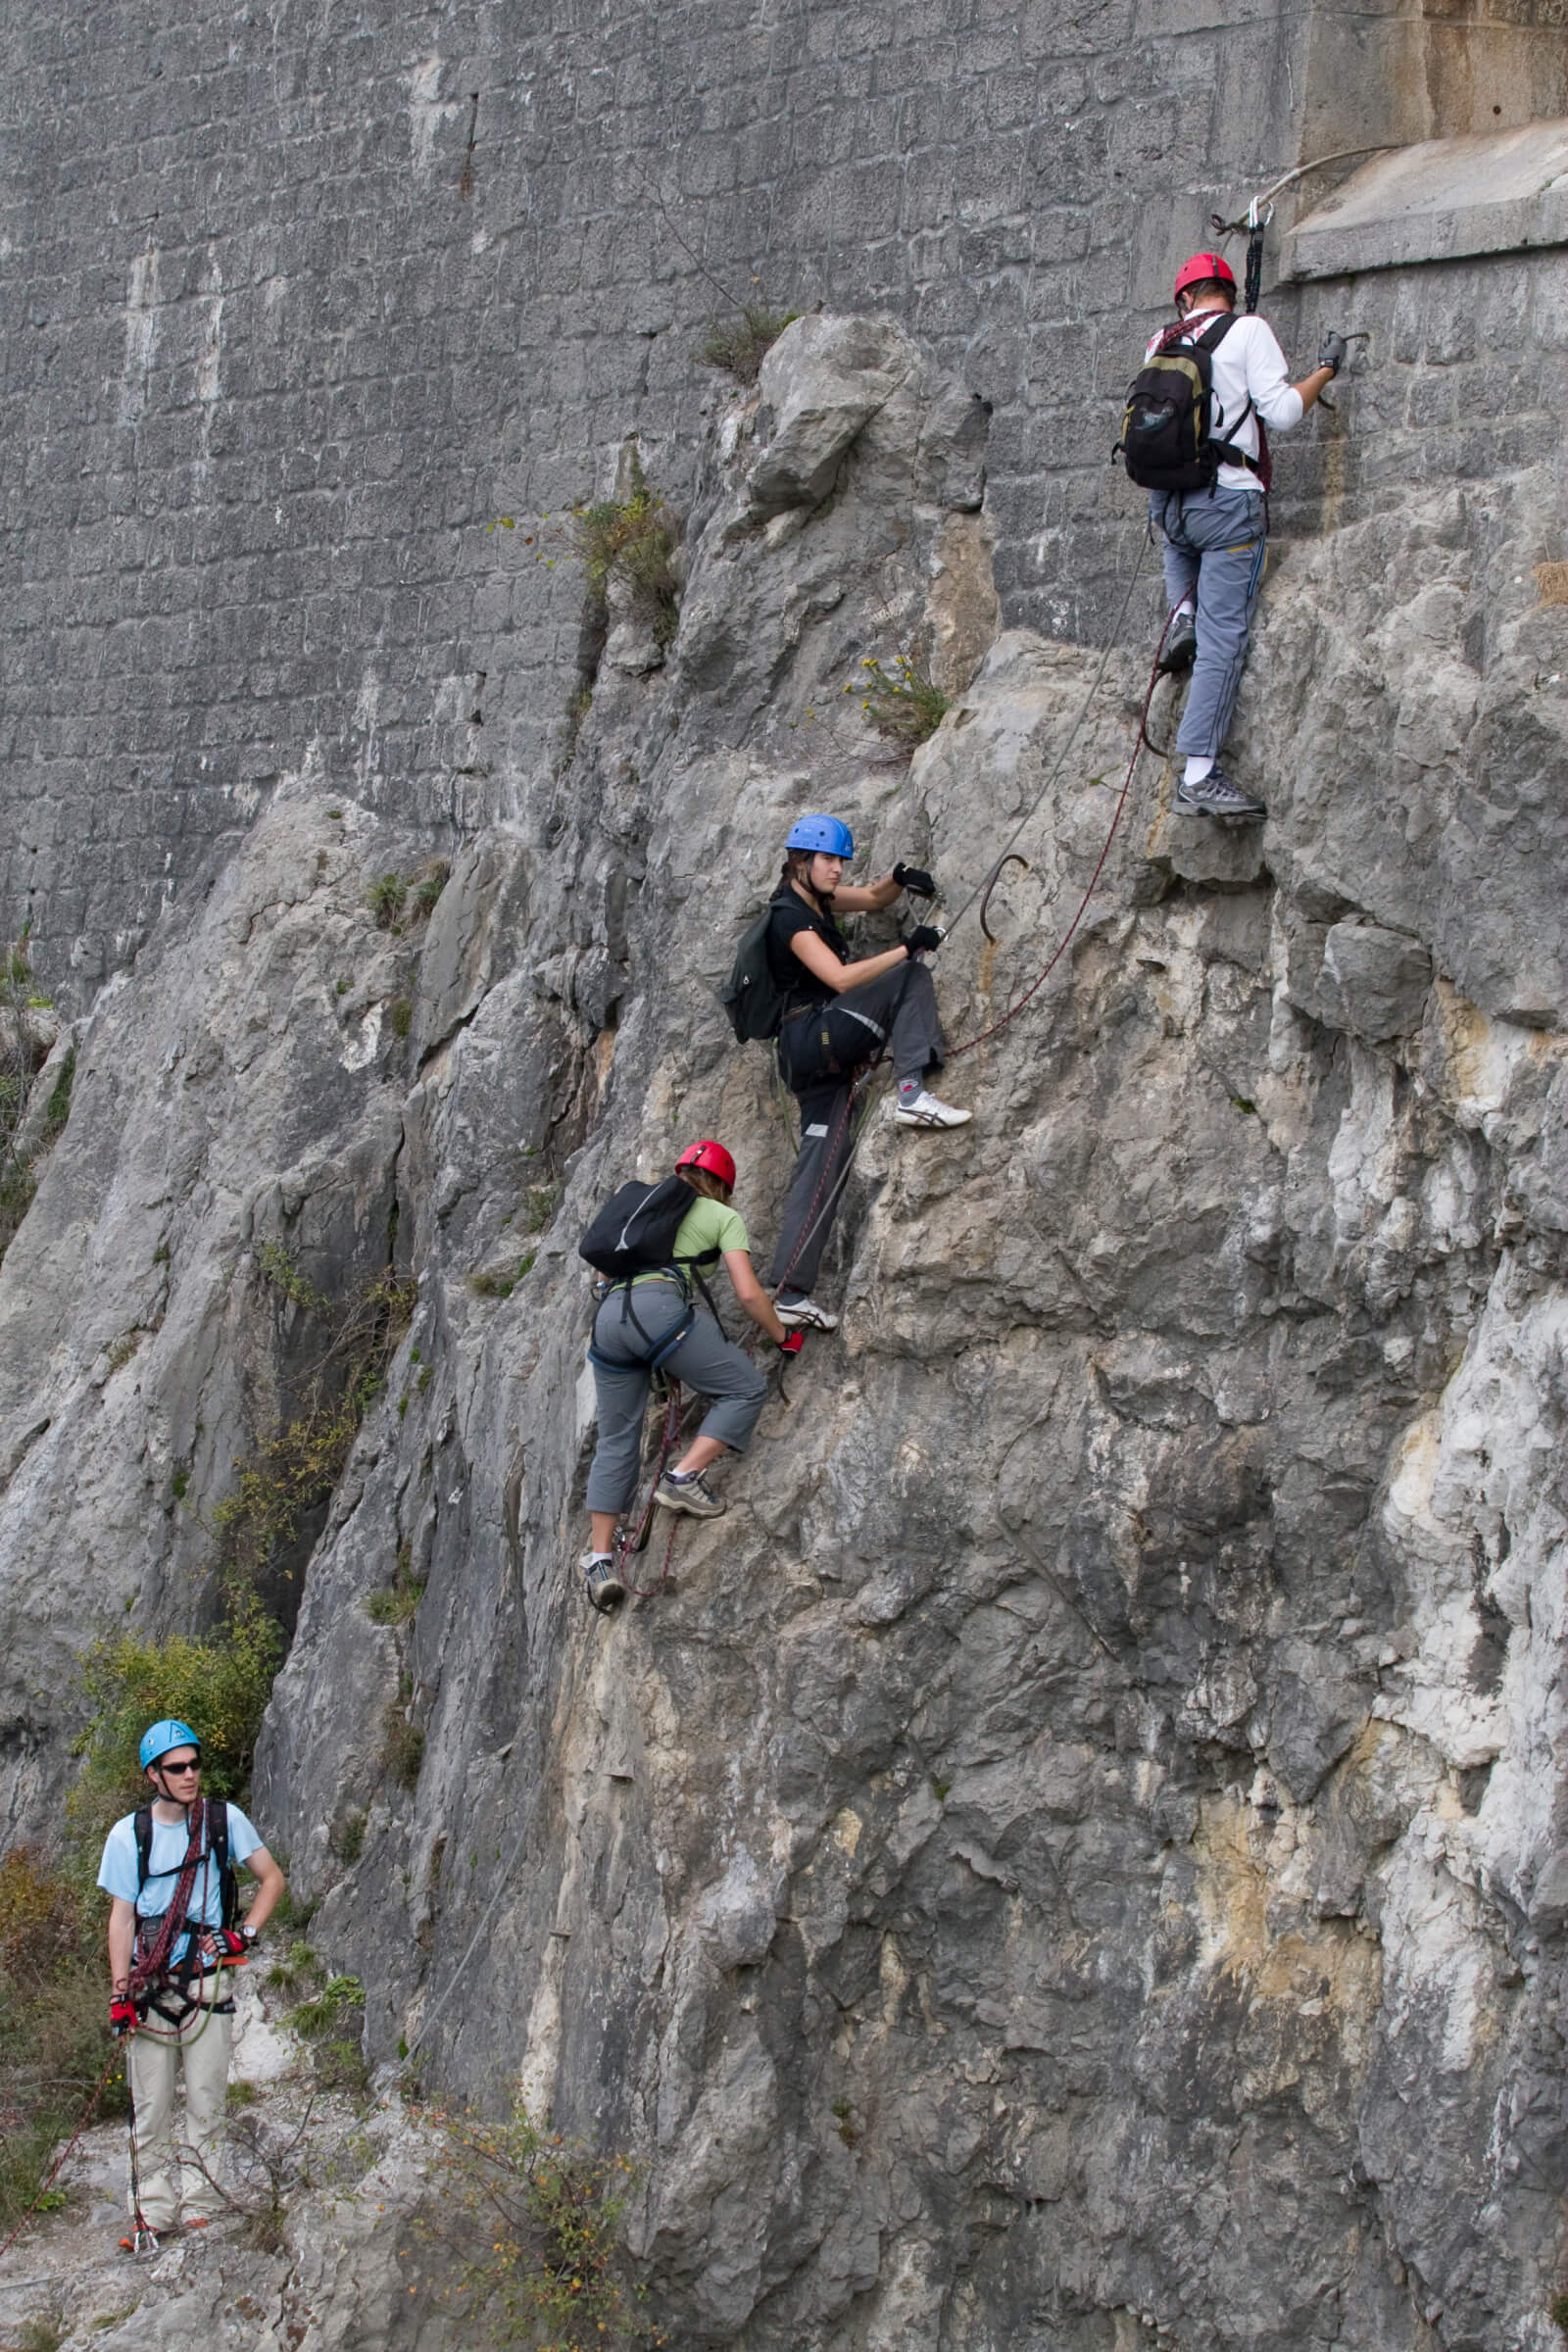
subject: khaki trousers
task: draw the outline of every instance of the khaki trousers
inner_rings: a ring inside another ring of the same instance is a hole
[[[221,2201],[207,2175],[217,2176],[221,2148],[234,2016],[216,2014],[203,2005],[177,2034],[154,2013],[129,2036],[127,2074],[132,2100],[135,2160],[130,2205],[133,2221],[138,2201],[142,2221],[155,2231],[214,2216]],[[229,1997],[233,1980],[224,1972],[203,1979],[199,1989],[204,2002]],[[184,2114],[176,2132],[175,2083],[180,2073],[184,2080]]]

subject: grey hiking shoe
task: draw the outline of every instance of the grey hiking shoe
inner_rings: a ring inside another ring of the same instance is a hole
[[[1197,635],[1194,617],[1191,612],[1183,612],[1172,622],[1156,664],[1158,675],[1168,675],[1183,672],[1192,666],[1197,651]]]
[[[588,1599],[600,1613],[609,1613],[625,1595],[625,1588],[615,1572],[615,1562],[612,1554],[591,1554],[582,1562]]]
[[[700,1473],[667,1470],[655,1490],[654,1501],[659,1506],[701,1518],[712,1518],[724,1514],[726,1505],[707,1485]]]
[[[1266,806],[1231,782],[1216,763],[1205,778],[1194,784],[1179,783],[1175,797],[1177,810],[1216,818],[1255,819],[1266,817]]]
[[[830,1310],[822,1308],[808,1296],[790,1299],[781,1298],[775,1304],[775,1311],[780,1322],[787,1327],[831,1333],[839,1327],[839,1317]]]

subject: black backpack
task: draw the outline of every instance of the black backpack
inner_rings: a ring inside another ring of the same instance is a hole
[[[1236,314],[1226,313],[1191,343],[1181,342],[1181,327],[1173,328],[1132,381],[1127,394],[1120,438],[1111,455],[1121,455],[1130,481],[1156,492],[1213,489],[1220,462],[1244,466],[1258,473],[1258,463],[1232,443],[1211,439],[1212,353],[1236,320]],[[1250,399],[1231,430],[1244,420],[1253,405]]]
[[[700,1198],[679,1176],[671,1175],[653,1187],[636,1181],[620,1186],[597,1211],[579,1242],[579,1255],[611,1281],[623,1281],[641,1273],[667,1267],[680,1271],[673,1254],[676,1234],[683,1218]]]
[[[643,1343],[641,1352],[631,1348],[620,1357],[604,1357],[590,1340],[589,1360],[621,1371],[631,1361],[641,1361],[651,1370],[659,1370],[694,1326],[697,1312],[693,1281],[722,1332],[722,1322],[694,1257],[685,1259],[674,1256],[675,1236],[685,1215],[701,1196],[674,1174],[652,1187],[635,1181],[619,1187],[594,1215],[579,1244],[579,1254],[614,1286],[624,1286],[620,1322],[630,1325]],[[686,1293],[685,1312],[677,1325],[656,1341],[644,1328],[633,1307],[632,1280],[639,1274],[666,1270],[676,1276]]]
[[[790,1006],[775,982],[767,953],[767,938],[772,909],[771,903],[742,934],[728,980],[718,993],[736,1039],[743,1043],[774,1039]]]
[[[208,1852],[218,1872],[220,1891],[221,1926],[232,1929],[238,1912],[237,1878],[230,1858],[228,1809],[225,1800],[209,1800],[206,1812]],[[149,1878],[153,1829],[152,1806],[143,1804],[132,1817],[138,1870],[138,1895]]]

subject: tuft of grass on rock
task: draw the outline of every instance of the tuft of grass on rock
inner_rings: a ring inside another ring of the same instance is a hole
[[[859,684],[862,708],[879,733],[910,754],[936,731],[953,703],[935,684],[922,659],[907,649],[894,657],[889,667],[873,657],[866,657],[861,664],[864,674]],[[857,691],[853,682],[843,690],[848,694]]]
[[[378,877],[366,892],[366,901],[378,927],[390,931],[396,928],[407,897],[407,885],[396,872],[387,872]]]
[[[741,385],[749,387],[758,381],[761,365],[769,348],[800,314],[794,311],[778,313],[761,303],[745,304],[736,314],[713,321],[706,339],[693,355],[699,364],[729,374]]]

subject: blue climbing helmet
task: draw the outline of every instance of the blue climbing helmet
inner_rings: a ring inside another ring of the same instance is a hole
[[[848,825],[834,816],[823,814],[808,814],[798,819],[788,834],[785,847],[790,850],[804,850],[835,856],[848,859],[854,857],[854,837]]]
[[[196,1733],[181,1721],[165,1718],[151,1725],[143,1735],[139,1744],[139,1762],[143,1770],[154,1764],[176,1745],[190,1745],[200,1751],[201,1742]]]

